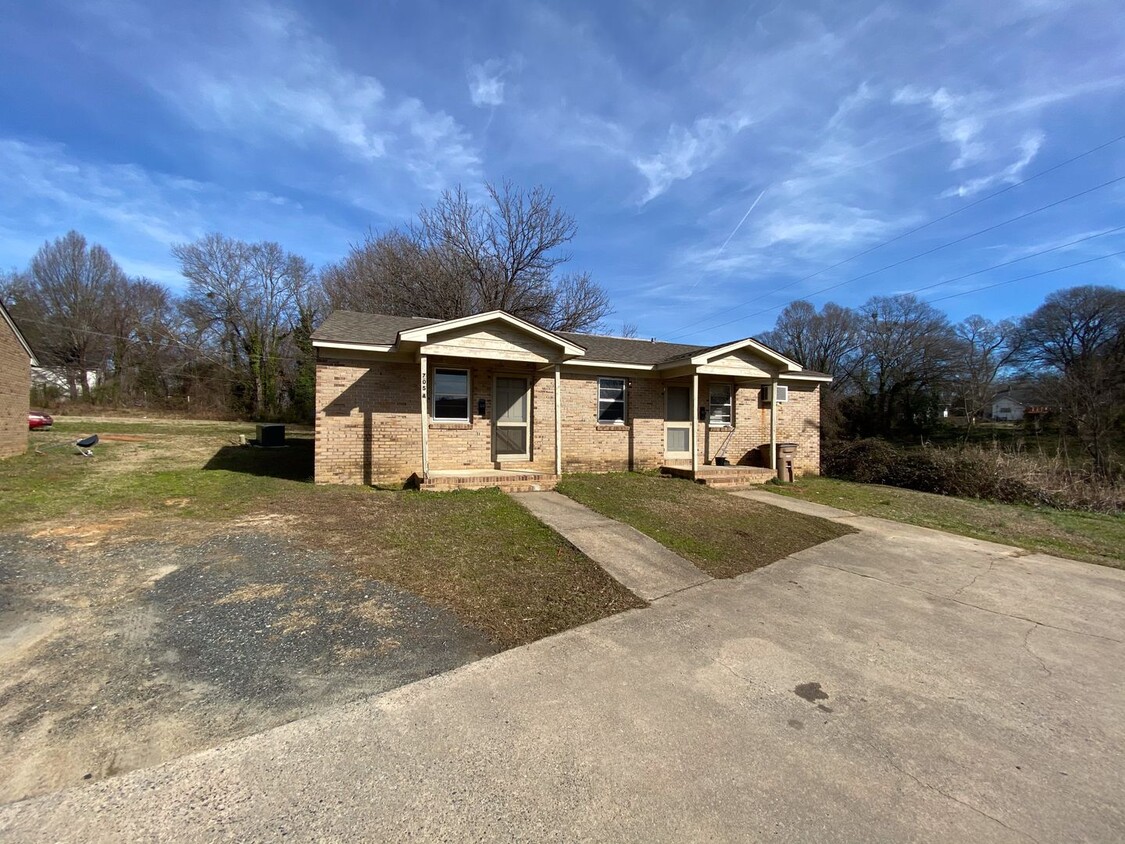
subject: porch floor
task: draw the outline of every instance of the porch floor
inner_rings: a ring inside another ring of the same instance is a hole
[[[467,468],[465,469],[452,469],[430,470],[428,479],[423,481],[419,478],[419,489],[426,491],[450,491],[460,489],[473,489],[498,488],[505,492],[521,492],[549,490],[554,488],[558,480],[557,475],[529,470],[515,470],[488,468]]]
[[[660,472],[665,475],[692,480],[706,486],[727,489],[744,489],[762,484],[776,476],[775,471],[769,468],[748,466],[727,466],[701,465],[693,472],[690,466],[665,465],[661,467]]]

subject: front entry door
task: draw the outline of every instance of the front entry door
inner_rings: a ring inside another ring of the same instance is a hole
[[[691,426],[692,422],[690,388],[685,386],[666,386],[665,439],[665,459],[676,460],[691,459]]]
[[[496,461],[529,459],[529,418],[530,414],[529,381],[526,377],[510,376],[496,376],[494,386],[493,442]]]

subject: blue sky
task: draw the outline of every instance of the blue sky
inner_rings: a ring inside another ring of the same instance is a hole
[[[1124,140],[836,267],[832,266],[1125,133],[1125,17],[1118,2],[850,2],[566,3],[306,2],[166,3],[101,0],[0,3],[0,267],[23,268],[40,243],[75,228],[108,247],[127,271],[181,287],[168,247],[214,230],[243,239],[271,239],[319,264],[338,258],[367,231],[400,224],[454,183],[476,192],[485,179],[547,185],[580,225],[571,266],[587,270],[610,291],[617,312],[609,324],[636,323],[642,335],[705,343],[767,330],[786,301],[801,297],[857,305],[875,293],[904,292],[947,281],[920,294],[943,307],[956,319],[974,312],[996,317],[1026,313],[1057,287],[1090,282],[1122,285],[1125,255],[976,292],[978,288],[1125,250],[1125,180],[913,260],[914,256],[1125,175]],[[1018,259],[1016,263],[958,280],[949,280]]]

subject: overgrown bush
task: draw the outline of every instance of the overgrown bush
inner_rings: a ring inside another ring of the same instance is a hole
[[[1125,491],[1120,484],[1109,483],[1093,475],[1068,468],[1060,460],[1038,455],[975,447],[946,448],[924,447],[899,447],[879,438],[826,444],[823,459],[823,472],[828,476],[850,481],[896,486],[931,493],[1004,502],[1118,513],[1125,508]]]

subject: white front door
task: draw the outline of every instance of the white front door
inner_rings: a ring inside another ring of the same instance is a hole
[[[496,376],[494,386],[493,442],[496,461],[529,459],[529,427],[530,411],[529,378],[515,376]]]
[[[683,460],[691,458],[691,427],[692,421],[690,388],[686,386],[666,386],[665,438],[665,459]]]

